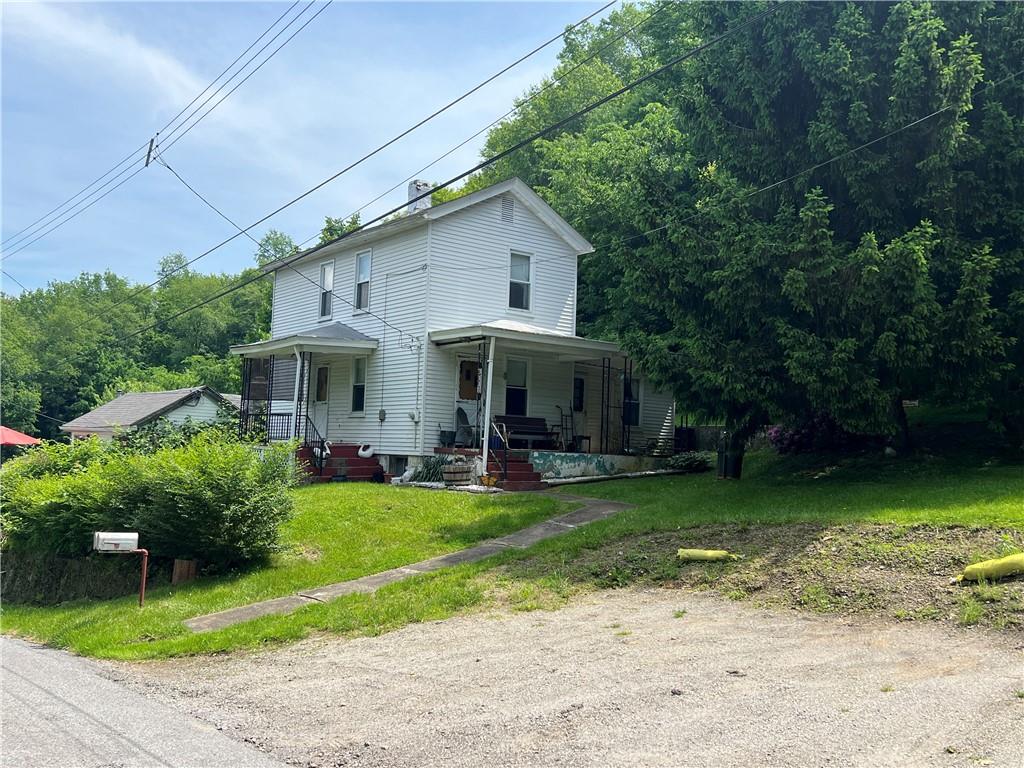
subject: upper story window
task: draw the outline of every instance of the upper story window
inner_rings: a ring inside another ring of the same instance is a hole
[[[509,285],[509,307],[514,309],[529,310],[531,298],[531,255],[512,251],[510,258]]]
[[[367,310],[369,307],[370,289],[371,269],[371,250],[356,254],[356,271],[354,301],[355,309],[360,310]]]
[[[333,301],[334,261],[324,263],[320,265],[320,280],[319,315],[320,319],[331,318],[333,309]]]

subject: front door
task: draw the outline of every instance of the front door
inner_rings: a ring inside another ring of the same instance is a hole
[[[312,401],[312,422],[322,438],[327,439],[329,399],[329,366],[322,365],[315,368],[314,389]]]

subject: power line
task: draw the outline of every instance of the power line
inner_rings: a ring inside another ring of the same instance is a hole
[[[14,250],[7,251],[0,255],[0,261],[5,260],[25,249],[83,213],[108,195],[115,191],[144,170],[146,166],[142,165],[128,176],[99,196],[77,211],[27,242],[20,243]],[[128,171],[133,166],[129,167],[102,186],[105,187]],[[139,159],[134,165],[139,165],[143,161]]]
[[[758,188],[739,195],[736,199],[743,200],[763,193],[845,158],[908,129],[923,123],[955,107],[955,104],[948,104],[911,122],[887,132],[860,145]],[[695,213],[673,224],[666,224],[635,235],[595,247],[595,251],[613,247],[663,230],[671,226],[678,226],[692,220],[707,210],[693,212]],[[1024,74],[1024,68],[990,83],[978,90],[977,95],[981,95],[987,91]]]
[[[677,0],[667,0],[656,9],[631,27],[615,36],[612,40],[559,76],[550,80],[539,89],[502,115],[403,180],[394,185],[351,213],[347,218],[351,218],[420,175],[464,146],[518,111],[551,88],[563,82],[573,73],[596,58],[602,53],[646,23],[655,16],[674,4]]]
[[[260,248],[261,252],[265,247],[248,232],[243,232],[242,228],[199,192],[172,167],[160,157],[158,161],[165,167],[194,195],[208,207],[233,227],[241,232]],[[385,319],[366,308],[360,308],[353,302],[341,296],[331,289],[326,291],[349,306],[358,309],[379,320],[385,325],[398,333],[400,337],[404,335],[415,341],[416,336],[394,325]],[[312,279],[290,264],[288,268],[305,280],[321,290],[325,290],[318,282]]]
[[[333,0],[326,0],[317,12],[310,17],[254,68],[241,80],[165,147],[162,147],[163,151],[169,149],[211,113],[269,61],[296,36],[321,14],[332,4]],[[177,132],[198,112],[282,34],[311,8],[319,0],[310,0],[293,19],[292,19],[233,75],[215,91],[164,138],[165,142]]]
[[[123,184],[126,179],[98,197],[83,208],[71,213],[76,208],[121,177],[143,159],[137,156],[133,163],[81,200],[52,218],[50,216],[81,195],[150,145],[147,141],[106,173],[56,208],[6,240],[5,247],[18,246],[1,255],[0,259],[12,256],[72,220]],[[175,143],[192,129],[254,74],[334,1],[328,0],[323,6],[226,94],[181,133],[171,144]],[[170,132],[171,137],[238,75],[314,4],[315,0],[311,1],[262,47],[176,127]],[[205,88],[156,133],[156,139],[209,90],[247,53],[275,27],[301,0],[296,1],[279,17]],[[24,242],[42,229],[46,230],[28,242]],[[139,168],[129,179],[138,174]]]
[[[22,234],[67,205],[72,202],[123,165],[129,160],[146,149],[148,145],[148,140],[131,152],[106,172],[75,194],[22,229],[4,239],[3,244],[8,245]],[[295,0],[292,5],[265,30],[262,34],[208,85],[168,122],[158,130],[157,135],[172,124],[205,93],[250,50],[301,1]]]
[[[0,272],[20,287],[27,293],[30,290],[16,278],[5,270],[0,270]]]
[[[404,203],[345,233],[339,237],[288,258],[276,266],[274,270],[285,268],[323,249],[333,245],[400,211],[408,205],[428,197],[436,189],[450,186],[465,177],[499,161],[525,146],[557,130],[572,121],[594,110],[714,45],[776,12],[783,6],[777,4],[705,42],[671,59],[665,64],[627,84],[570,115],[534,133],[517,143],[444,182],[433,189],[413,197]],[[125,342],[157,327],[210,304],[264,277],[266,273],[260,272],[238,281],[183,309],[139,328],[123,336],[111,340],[112,343]],[[327,183],[329,179],[249,225],[201,254],[197,259],[216,250],[247,232]]]
[[[612,0],[541,44],[462,94],[377,147],[354,161],[317,185],[277,209],[267,216],[244,229],[239,227],[239,232],[227,240],[187,261],[148,284],[141,287],[122,301],[127,301],[137,295],[151,289],[174,274],[187,268],[240,235],[248,235],[248,231],[268,219],[333,181],[395,143],[465,99],[499,77],[608,8],[619,0]],[[312,240],[315,235],[305,240],[303,244]]]

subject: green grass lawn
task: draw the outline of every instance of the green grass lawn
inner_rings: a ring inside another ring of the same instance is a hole
[[[706,537],[717,535],[751,549],[794,550],[817,544],[831,531],[846,531],[851,545],[834,553],[835,569],[842,570],[864,526],[885,530],[885,537],[857,550],[857,558],[918,558],[925,568],[930,544],[918,542],[921,530],[942,530],[947,540],[956,531],[977,529],[980,536],[944,543],[942,568],[959,558],[986,556],[985,542],[999,532],[1001,546],[1013,551],[1024,532],[1024,466],[972,451],[943,456],[885,459],[877,455],[786,458],[766,452],[748,455],[742,481],[718,481],[710,474],[617,481],[568,487],[569,493],[628,501],[636,508],[520,552],[509,551],[484,561],[417,577],[382,588],[375,595],[352,595],[324,604],[311,605],[291,615],[259,619],[216,632],[194,636],[180,624],[184,618],[410,563],[519,528],[560,511],[553,499],[523,494],[493,498],[366,485],[308,487],[297,492],[299,513],[285,532],[292,551],[266,570],[155,591],[141,613],[131,599],[88,601],[47,608],[5,607],[4,629],[90,655],[120,658],[146,658],[250,648],[324,631],[339,634],[379,633],[413,622],[443,618],[462,610],[500,603],[523,609],[552,606],[579,590],[624,585],[639,575],[665,584],[688,574],[672,557],[677,546],[717,545]],[[794,585],[811,609],[836,605],[826,582]],[[765,552],[764,559],[744,562],[783,569],[787,553]],[[741,570],[730,593],[741,596],[755,589]],[[706,581],[730,574],[723,566],[699,571]],[[800,559],[791,570],[824,578]],[[765,545],[761,535],[743,537],[749,532],[771,531],[775,544]]]
[[[230,576],[197,580],[185,586],[156,588],[149,592],[144,609],[140,610],[132,597],[103,601],[77,601],[54,607],[4,606],[2,628],[87,655],[128,658],[150,657],[237,647],[280,636],[277,631],[252,633],[248,627],[205,635],[194,635],[181,624],[187,618],[382,571],[467,547],[481,540],[517,530],[573,506],[546,497],[515,494],[494,496],[448,493],[366,484],[306,486],[295,491],[296,515],[283,529],[286,550],[268,567]],[[301,628],[302,621],[290,624],[285,636]]]

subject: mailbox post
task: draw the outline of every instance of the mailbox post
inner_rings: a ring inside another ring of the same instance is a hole
[[[138,547],[139,536],[137,532],[94,532],[93,547],[95,551],[110,553],[141,554],[141,569],[139,593],[139,608],[143,607],[144,603],[148,568],[148,550]]]

